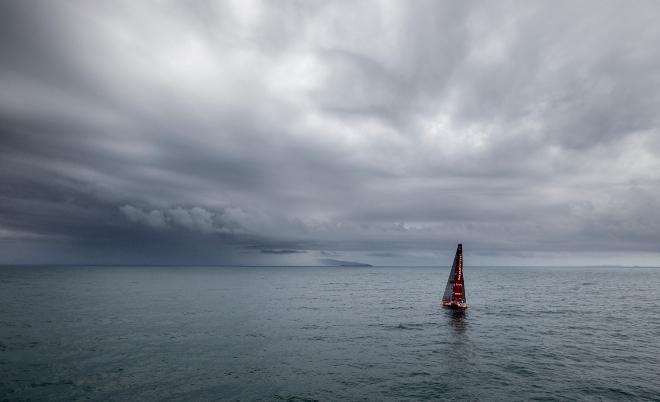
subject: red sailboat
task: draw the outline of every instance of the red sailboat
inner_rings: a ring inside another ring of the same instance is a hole
[[[459,243],[450,273],[442,300],[443,306],[455,309],[464,309],[468,308],[468,304],[466,302],[466,297],[463,273],[463,263],[462,244]]]

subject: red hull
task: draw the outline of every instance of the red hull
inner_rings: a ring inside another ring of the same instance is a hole
[[[466,309],[470,306],[469,305],[465,303],[461,303],[456,301],[451,301],[447,302],[443,302],[443,306],[452,309],[459,309],[461,310]]]

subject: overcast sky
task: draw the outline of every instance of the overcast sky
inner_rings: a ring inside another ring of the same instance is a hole
[[[464,242],[467,265],[586,264],[660,265],[660,4],[656,1],[517,1],[331,1],[184,1],[64,1],[8,0],[0,2],[0,263],[331,264],[340,260],[385,265],[449,265],[457,242]]]

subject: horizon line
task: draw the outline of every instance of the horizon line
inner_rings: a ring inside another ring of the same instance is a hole
[[[37,266],[48,267],[63,267],[67,266],[72,267],[209,267],[228,268],[232,267],[237,268],[444,268],[452,266],[450,265],[373,265],[369,264],[359,265],[254,265],[228,264],[158,264],[122,263],[118,264],[104,263],[4,263],[0,263],[0,267],[33,267]],[[644,265],[593,264],[585,265],[554,265],[537,264],[533,265],[470,265],[467,267],[480,268],[660,268],[660,266]]]

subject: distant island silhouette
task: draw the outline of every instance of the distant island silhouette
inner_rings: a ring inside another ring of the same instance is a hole
[[[371,267],[374,265],[369,264],[351,261],[338,260],[334,259],[319,259],[319,263],[320,262],[325,266],[351,267]]]

